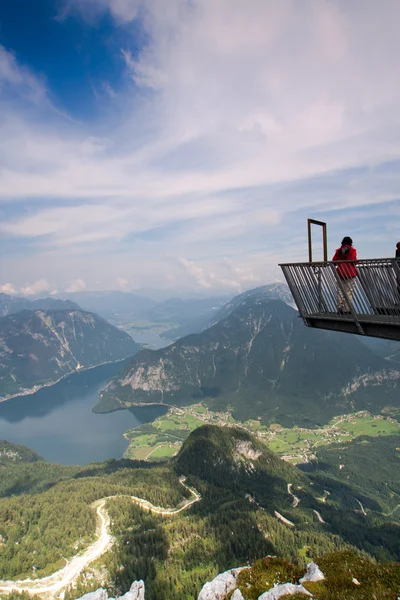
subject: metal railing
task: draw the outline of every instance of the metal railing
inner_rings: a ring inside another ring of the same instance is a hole
[[[370,259],[354,261],[345,261],[285,264],[280,265],[300,313],[305,320],[309,318],[333,315],[337,318],[354,320],[357,324],[361,321],[368,321],[368,318],[392,324],[400,325],[400,261],[393,258],[386,259]],[[340,276],[340,272],[351,272],[353,264],[356,268],[357,276],[351,279],[354,283],[349,287]],[[346,303],[346,311],[339,310],[341,301]]]

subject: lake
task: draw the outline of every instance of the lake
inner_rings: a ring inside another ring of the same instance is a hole
[[[162,338],[159,334],[151,330],[143,329],[132,328],[125,331],[138,343],[143,344],[147,344],[153,349],[159,349],[171,345],[174,341]]]
[[[125,431],[146,422],[150,422],[166,412],[167,408],[159,406],[140,407],[103,414],[94,414],[91,410],[98,400],[98,393],[112,377],[116,376],[123,367],[123,363],[113,363],[71,375],[53,386],[42,389],[33,395],[18,397],[0,404],[0,439],[28,446],[48,461],[61,464],[77,464],[82,465],[92,462],[121,457],[128,445],[127,440],[122,436]]]

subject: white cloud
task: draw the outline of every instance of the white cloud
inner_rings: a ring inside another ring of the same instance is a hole
[[[221,284],[236,289],[259,282],[271,268],[257,259],[264,251],[264,261],[281,260],[283,252],[301,252],[290,245],[292,238],[304,242],[294,227],[281,254],[269,246],[273,234],[298,210],[298,219],[342,205],[357,208],[358,214],[372,203],[388,201],[400,196],[400,173],[380,174],[373,167],[385,161],[400,159],[400,78],[395,76],[400,48],[398,29],[400,10],[397,0],[342,2],[305,0],[253,1],[229,0],[192,2],[171,0],[166,11],[165,0],[67,0],[59,18],[74,18],[77,10],[91,23],[108,9],[119,25],[139,17],[146,34],[146,45],[137,56],[121,47],[121,60],[136,85],[134,92],[111,88],[106,81],[102,90],[115,101],[115,114],[106,113],[99,127],[65,118],[51,103],[44,82],[18,63],[14,55],[0,47],[0,202],[32,201],[32,210],[1,220],[0,233],[9,238],[34,240],[44,275],[61,289],[66,281],[59,280],[54,264],[64,265],[60,276],[72,281],[81,272],[89,288],[101,277],[104,288],[115,276],[114,260],[126,280],[142,286],[150,277],[178,282],[184,277],[206,290]],[[314,189],[314,178],[346,170],[359,167],[371,169],[357,180],[351,177],[337,194],[328,181],[326,190]],[[17,256],[8,271],[18,270],[21,283],[32,269],[32,260],[20,261]],[[12,102],[1,91],[5,84],[14,91]],[[35,208],[36,199],[50,198],[53,203]],[[29,110],[13,101],[26,96]],[[222,260],[226,255],[235,266],[231,270]],[[122,246],[130,238],[133,248]],[[312,185],[302,189],[308,179]]]
[[[38,280],[33,283],[28,283],[24,286],[20,288],[19,292],[24,296],[35,295],[51,290],[51,287],[47,280],[42,278]]]
[[[126,279],[122,277],[117,277],[116,280],[118,288],[122,291],[126,291],[131,288],[129,280]]]
[[[187,260],[187,259],[183,257],[179,259],[179,262],[188,274],[193,277],[196,282],[200,288],[211,288],[211,283],[207,280],[205,275],[203,269],[192,261]]]
[[[67,287],[66,292],[75,292],[84,291],[86,288],[86,284],[84,280],[79,278],[70,282],[69,286]]]
[[[235,265],[232,260],[226,258],[211,264],[205,264],[201,266],[198,262],[191,261],[185,258],[181,257],[178,262],[184,269],[195,281],[200,288],[207,289],[215,288],[221,291],[223,290],[237,292],[252,286],[259,285],[260,277],[251,272],[246,268]]]
[[[0,86],[11,86],[19,88],[23,88],[23,92],[29,95],[30,100],[35,99],[43,99],[45,92],[45,87],[42,81],[38,78],[32,75],[29,70],[19,64],[14,54],[0,45]]]
[[[17,291],[15,287],[12,283],[6,283],[2,285],[0,285],[0,292],[10,295],[17,295],[18,292]]]

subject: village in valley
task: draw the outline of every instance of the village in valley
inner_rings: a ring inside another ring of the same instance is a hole
[[[149,424],[145,424],[126,432],[125,437],[131,442],[125,453],[125,457],[138,460],[160,461],[175,455],[190,432],[204,424],[209,424],[239,427],[254,435],[285,460],[294,464],[305,463],[315,458],[316,449],[320,446],[326,446],[337,443],[348,442],[359,436],[366,435],[371,436],[394,435],[400,433],[400,424],[388,409],[385,414],[373,415],[367,411],[347,414],[335,417],[324,428],[308,429],[299,427],[285,428],[278,424],[265,425],[256,419],[240,422],[235,420],[229,412],[213,412],[201,403],[181,408],[170,406],[168,412]]]

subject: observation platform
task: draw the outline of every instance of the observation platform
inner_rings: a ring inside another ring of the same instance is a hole
[[[280,265],[303,321],[307,326],[393,340],[400,340],[400,261],[393,258],[386,259],[370,259],[354,261],[312,262],[285,264]],[[351,298],[335,268],[341,263],[345,265],[356,264],[357,276],[353,279],[354,287]],[[345,304],[346,313],[338,310],[338,298],[340,294]]]

